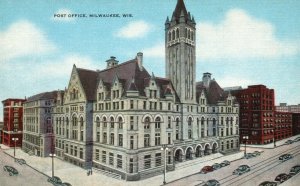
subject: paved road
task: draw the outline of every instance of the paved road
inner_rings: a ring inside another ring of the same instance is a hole
[[[26,165],[20,165],[16,162],[14,162],[14,159],[8,155],[4,153],[2,149],[0,149],[0,185],[3,186],[29,186],[33,185],[38,186],[49,186],[53,185],[48,182],[47,181],[48,177],[34,170]],[[8,165],[13,167],[17,169],[19,173],[19,175],[15,176],[9,176],[8,172],[4,171],[2,167],[6,165]]]
[[[264,149],[264,152],[259,156],[254,158],[248,159],[242,159],[232,162],[231,161],[231,165],[207,174],[201,174],[197,173],[189,176],[168,184],[174,186],[178,186],[185,185],[183,186],[196,185],[202,183],[210,179],[218,179],[222,186],[241,186],[239,185],[248,186],[255,186],[264,181],[273,181],[278,174],[283,173],[288,173],[291,167],[295,165],[300,163],[300,142],[299,142],[288,145],[285,145],[278,147],[275,149]],[[251,167],[251,171],[245,174],[239,176],[235,175],[232,175],[232,173],[238,166],[243,164],[249,165]],[[281,163],[278,159],[279,156],[286,153],[290,153],[294,155],[294,158],[285,162]],[[252,149],[253,151],[258,149]],[[199,166],[199,171],[201,168]],[[296,176],[300,176],[299,174]]]

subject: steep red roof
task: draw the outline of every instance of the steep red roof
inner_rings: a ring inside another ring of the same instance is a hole
[[[92,101],[96,99],[96,91],[97,81],[98,73],[95,71],[85,69],[77,68],[77,70],[81,83],[86,95],[88,101]]]
[[[223,90],[215,80],[211,80],[208,87],[206,87],[204,86],[202,80],[201,82],[197,82],[196,88],[196,92],[197,98],[197,100],[199,96],[204,89],[204,91],[205,93],[209,104],[215,104],[219,101],[225,100],[224,99],[224,97],[222,97],[226,95],[222,94],[225,92]],[[198,99],[197,101],[199,101]]]

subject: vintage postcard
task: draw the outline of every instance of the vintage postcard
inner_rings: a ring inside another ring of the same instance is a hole
[[[132,185],[209,186],[266,186],[277,185],[298,186],[300,182],[300,98],[299,94],[300,88],[300,1],[292,0],[223,0],[90,0],[86,1],[64,0],[33,1],[0,0],[0,96],[2,103],[0,107],[0,186],[13,186],[53,185],[60,186]]]

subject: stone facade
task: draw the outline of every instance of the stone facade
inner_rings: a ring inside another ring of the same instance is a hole
[[[53,139],[52,116],[53,108],[56,102],[57,91],[53,91],[51,92],[46,92],[35,95],[28,98],[24,104],[24,115],[23,119],[24,127],[23,142],[22,149],[30,154],[34,154],[34,155],[42,157],[46,157],[50,154],[53,149],[54,144]]]

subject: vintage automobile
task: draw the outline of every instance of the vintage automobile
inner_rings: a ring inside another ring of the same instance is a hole
[[[220,183],[216,180],[214,179],[210,179],[212,180],[209,180],[206,182],[205,183],[203,186],[220,186]]]
[[[265,181],[261,183],[260,182],[259,186],[277,186],[277,182],[267,181]]]
[[[289,174],[291,175],[295,175],[299,173],[300,171],[300,165],[295,165],[297,166],[293,166],[290,170]]]
[[[283,162],[293,158],[294,157],[290,154],[284,154],[280,156],[279,159],[279,160]]]
[[[9,173],[9,176],[19,175],[18,174],[17,168],[16,170],[15,168],[11,166],[6,165],[3,167],[4,171],[5,171]]]
[[[254,151],[252,154],[256,156],[262,155],[260,154],[263,152],[258,151]]]
[[[287,140],[285,143],[285,144],[289,145],[287,144],[291,144],[295,141],[291,140]]]
[[[226,160],[225,160],[219,164],[223,167],[230,165],[230,161]]]
[[[205,166],[201,169],[200,173],[201,173],[205,174],[213,171],[214,170],[212,166]]]
[[[21,165],[26,164],[26,161],[23,159],[15,159],[17,160],[15,161]]]
[[[215,162],[212,166],[214,170],[220,169],[222,166],[220,164],[216,163]]]
[[[53,185],[57,185],[60,184],[61,186],[62,182],[61,179],[59,177],[55,176],[51,177],[49,177],[47,181],[53,184]]]
[[[244,157],[245,159],[249,159],[254,157],[256,156],[252,153],[246,153]]]
[[[275,179],[275,181],[277,181],[281,183],[287,180],[291,177],[291,175],[283,173],[282,173],[278,175],[277,175]]]
[[[241,175],[245,173],[250,171],[250,167],[247,165],[240,165],[235,171],[234,169],[233,175]]]

